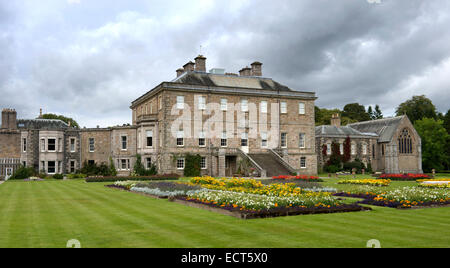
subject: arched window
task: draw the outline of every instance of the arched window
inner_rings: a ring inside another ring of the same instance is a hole
[[[398,139],[398,143],[399,153],[402,154],[412,154],[413,151],[412,146],[412,139],[409,131],[407,130],[409,129],[404,129],[401,133]]]

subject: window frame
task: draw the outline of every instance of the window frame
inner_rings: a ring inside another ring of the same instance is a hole
[[[199,134],[198,143],[199,147],[206,147],[206,139],[205,132],[200,132]]]
[[[206,110],[206,97],[204,96],[198,96],[198,109],[203,111]]]
[[[241,147],[247,147],[249,146],[248,139],[248,133],[244,132],[242,133],[241,134]]]
[[[176,106],[178,110],[183,110],[185,106],[185,97],[180,95],[176,97]]]
[[[176,145],[178,147],[184,147],[185,144],[184,139],[184,131],[179,131],[177,132]]]
[[[228,141],[227,132],[222,132],[222,134],[220,142],[221,147],[224,148],[228,147]]]
[[[286,101],[281,101],[280,104],[280,113],[283,114],[287,114],[287,106],[288,106]]]
[[[153,146],[153,130],[146,130],[146,147],[148,148],[152,148]],[[149,144],[150,142],[150,146]]]
[[[76,151],[76,138],[71,137],[69,141],[69,148],[71,153],[77,152]]]
[[[248,103],[248,99],[241,99],[241,112],[248,112],[249,110]]]
[[[47,141],[47,152],[57,152],[57,143],[56,145],[57,139],[52,137],[50,138],[48,138]],[[55,142],[53,143],[54,149],[52,150],[50,149],[51,143],[50,145],[50,140],[52,140]]]
[[[121,151],[127,151],[128,149],[128,140],[127,135],[121,135]]]
[[[228,109],[228,100],[225,98],[221,98],[221,111],[227,111]]]
[[[27,138],[22,138],[22,152],[26,153],[27,151]]]
[[[207,158],[205,157],[201,157],[200,166],[201,170],[206,170],[208,167],[207,162]]]
[[[260,104],[260,113],[267,114],[268,112],[268,102],[266,101],[261,101]]]
[[[266,132],[261,132],[261,148],[268,148],[268,133]]]
[[[300,157],[300,168],[302,169],[306,169],[307,167],[307,158],[303,156],[304,157]]]
[[[56,164],[57,166],[57,161],[47,161],[47,173],[50,174],[56,174],[57,170],[56,172],[57,167]],[[51,172],[50,170],[51,166],[50,167],[50,163],[53,163],[53,170],[55,171]]]
[[[306,115],[306,106],[305,102],[299,102],[299,115]]]
[[[185,158],[178,158],[176,162],[176,166],[177,170],[184,170],[185,168]],[[182,164],[182,165],[179,164],[183,163]]]
[[[299,133],[299,148],[301,149],[305,149],[306,147],[306,134],[304,133]]]
[[[89,152],[93,153],[94,151],[95,153],[95,138],[92,138],[92,137],[88,139],[88,148]]]
[[[282,132],[280,135],[280,147],[282,148],[286,148],[288,147],[287,136],[288,136],[287,132]]]

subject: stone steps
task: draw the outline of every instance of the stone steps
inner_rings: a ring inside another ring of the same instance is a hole
[[[249,154],[248,156],[252,158],[262,169],[266,170],[266,175],[267,177],[271,177],[281,175],[287,175],[291,174],[291,173],[287,168],[277,161],[277,160],[274,155],[273,155],[269,153],[262,153],[260,154]]]

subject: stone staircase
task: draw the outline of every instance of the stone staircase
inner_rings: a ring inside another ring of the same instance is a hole
[[[248,154],[249,157],[254,161],[263,169],[266,171],[266,175],[267,177],[271,177],[281,175],[290,175],[291,171],[286,167],[280,163],[276,156],[270,153],[260,153],[256,154]]]

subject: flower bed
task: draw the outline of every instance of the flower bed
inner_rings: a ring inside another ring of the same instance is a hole
[[[106,182],[127,181],[148,181],[169,180],[178,180],[180,176],[176,174],[165,174],[163,175],[148,176],[138,177],[134,177],[130,176],[126,177],[118,177],[114,176],[108,177],[90,177],[86,178],[85,182]]]
[[[182,196],[186,196],[194,194],[201,192],[206,191],[205,189],[189,190],[188,189],[178,190],[174,189],[170,190],[162,190],[158,188],[137,187],[133,187],[129,190],[132,192],[142,193],[163,198],[173,197]]]
[[[421,183],[420,182],[419,187],[428,188],[436,188],[440,189],[438,188],[445,189],[450,189],[450,183],[444,182],[442,183],[432,183],[434,184],[426,183]]]
[[[422,182],[444,182],[449,183],[450,181],[450,179],[445,178],[443,179],[420,179],[416,181],[421,183]]]
[[[191,184],[196,185],[202,185],[202,187],[212,190],[217,190],[235,192],[260,195],[284,197],[294,197],[303,195],[310,196],[316,196],[323,195],[321,196],[332,195],[323,191],[313,191],[309,192],[297,187],[295,183],[278,183],[266,185],[262,184],[261,181],[257,181],[253,179],[239,179],[235,178],[231,179],[217,179],[209,177],[200,177],[191,179]]]
[[[195,186],[182,183],[174,182],[157,182],[143,183],[136,181],[117,181],[112,185],[108,185],[108,187],[121,189],[133,192],[141,193],[149,195],[160,198],[165,198],[177,196],[185,196],[201,191],[206,191],[199,186]]]
[[[389,186],[391,182],[390,180],[382,179],[362,179],[360,180],[342,180],[338,181],[338,184],[351,184],[360,185],[379,186],[377,187],[385,186]]]
[[[415,174],[409,173],[407,174],[383,174],[379,176],[379,179],[389,179],[393,181],[414,181],[420,179],[425,179],[429,178],[429,176],[424,174]]]
[[[259,195],[225,191],[210,190],[189,195],[179,199],[188,202],[200,204],[233,212],[238,212],[246,216],[243,218],[260,217],[268,217],[292,215],[319,213],[327,213],[351,211],[359,211],[365,209],[355,204],[349,205],[344,203],[336,197],[328,196],[313,196],[283,197]]]
[[[308,181],[319,182],[323,182],[323,180],[316,176],[311,176],[301,175],[295,176],[283,175],[279,175],[281,176],[276,176],[272,177],[272,179],[277,180],[297,180]]]
[[[390,191],[385,191],[374,189],[376,187],[371,187],[372,189],[367,188],[360,191],[349,191],[335,194],[335,196],[341,196],[361,198],[365,200],[358,203],[360,203],[397,208],[407,208],[431,206],[450,205],[450,192],[446,189],[432,189],[416,187],[406,187]]]

